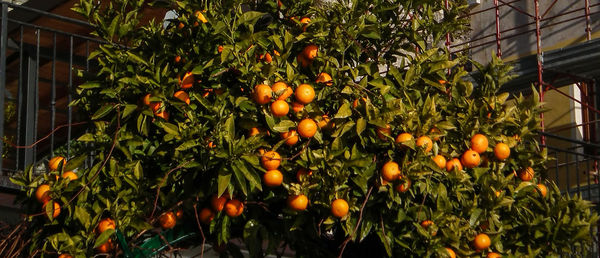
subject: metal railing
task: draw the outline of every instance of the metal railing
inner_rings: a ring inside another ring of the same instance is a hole
[[[4,142],[0,146],[0,187],[13,187],[7,179],[12,173],[23,170],[27,166],[44,161],[46,156],[61,155],[69,156],[72,152],[72,139],[80,132],[73,122],[78,121],[76,111],[69,104],[72,100],[72,92],[78,81],[75,75],[76,69],[88,70],[93,66],[88,59],[89,54],[101,41],[88,35],[93,28],[89,23],[31,7],[2,1],[0,22],[0,106],[5,111],[0,113],[0,136]]]

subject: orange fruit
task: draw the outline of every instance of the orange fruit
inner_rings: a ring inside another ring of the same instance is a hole
[[[437,81],[441,84],[445,84],[448,82],[444,80],[439,80]]]
[[[510,149],[508,145],[504,143],[498,143],[494,148],[494,153],[496,158],[500,160],[504,160],[508,158],[510,155]]]
[[[217,49],[218,53],[222,53],[222,52],[224,48],[222,45],[219,45]]]
[[[116,225],[114,221],[110,218],[105,218],[100,221],[97,227],[97,233],[101,233],[109,229],[113,229],[114,230],[116,229]]]
[[[150,105],[149,105],[152,110],[152,111],[156,113],[157,112],[163,108],[163,103],[161,102],[151,102]]]
[[[295,97],[298,102],[305,105],[310,103],[314,100],[315,96],[315,92],[312,86],[307,84],[301,84],[296,88],[295,93]]]
[[[205,17],[202,12],[198,11],[195,12],[195,17],[199,20],[204,23],[207,23],[208,22],[206,18]]]
[[[268,151],[263,154],[261,158],[261,164],[264,169],[269,170],[273,170],[277,169],[280,165],[281,161],[281,157],[277,152],[273,151]]]
[[[481,162],[480,155],[475,151],[471,149],[465,151],[462,156],[461,159],[461,163],[467,168],[473,168],[479,166],[480,162]]]
[[[539,191],[542,196],[542,197],[546,197],[548,189],[547,188],[544,184],[537,184],[538,191]]]
[[[299,141],[299,137],[296,131],[297,130],[290,130],[290,131],[282,133],[281,132],[281,137],[282,139],[286,139],[285,144],[289,146],[293,146],[294,145]]]
[[[162,229],[169,229],[174,227],[176,223],[176,218],[174,213],[170,211],[168,212],[166,212],[160,215],[159,220],[159,225],[160,225]]]
[[[451,248],[445,247],[446,250],[449,257],[452,258],[456,258],[456,254],[455,253]]]
[[[430,220],[424,220],[426,221],[422,221],[420,225],[425,229],[427,230],[430,226],[434,225],[434,222]],[[432,232],[431,233],[432,236],[436,236],[437,234],[437,230]]]
[[[459,159],[458,158],[454,158],[452,159],[447,161],[446,166],[446,170],[449,172],[453,171],[455,167],[459,171],[463,169],[462,165]]]
[[[304,119],[298,124],[297,131],[301,137],[307,138],[311,138],[312,137],[316,134],[318,126],[317,125],[313,119],[307,118],[305,119]]]
[[[524,181],[531,181],[534,177],[535,173],[533,169],[534,168],[528,167],[527,168],[519,172],[519,178]]]
[[[303,54],[299,54],[297,57],[297,61],[300,66],[304,68],[308,67],[309,66],[312,64],[312,60],[308,60]]]
[[[100,253],[107,253],[113,250],[114,248],[114,247],[113,243],[111,239],[108,239],[108,241],[101,245],[96,248],[96,250]]]
[[[186,26],[181,22],[180,22],[177,27],[178,29],[182,29]]]
[[[438,167],[442,169],[446,167],[446,159],[444,158],[445,157],[439,154],[432,158],[434,162],[435,162]]]
[[[278,100],[285,100],[289,97],[294,93],[293,89],[288,85],[284,82],[280,81],[272,85],[272,92],[276,95]]]
[[[409,178],[405,178],[402,183],[399,184],[395,186],[396,191],[403,193],[408,191],[410,188],[412,183],[410,179]]]
[[[312,171],[302,168],[298,170],[296,176],[297,181],[300,182],[302,178],[304,178],[308,177],[312,175]]]
[[[308,199],[305,195],[301,194],[300,195],[290,196],[289,196],[287,201],[289,208],[295,211],[302,211],[306,209],[308,204]]]
[[[181,90],[174,93],[174,97],[189,105],[190,104],[190,100],[189,96],[186,92]]]
[[[272,61],[272,56],[268,53],[264,53],[266,54],[261,54],[259,57],[259,59],[267,63],[271,63]]]
[[[277,50],[273,50],[273,54],[277,56],[280,56],[280,54]]]
[[[483,250],[488,249],[491,244],[491,240],[488,235],[484,233],[479,233],[475,238],[473,243],[476,250],[480,251]]]
[[[277,100],[272,103],[271,104],[271,111],[274,117],[282,117],[287,115],[289,111],[289,106],[287,102],[283,100]]]
[[[200,212],[199,214],[199,218],[200,222],[206,225],[210,224],[210,223],[214,218],[215,214],[214,213],[211,209],[207,208],[203,208]]]
[[[50,171],[54,171],[58,169],[59,165],[62,163],[64,167],[65,163],[66,165],[65,158],[61,156],[56,156],[49,160],[49,167]]]
[[[495,193],[496,197],[500,197],[500,196],[502,193],[502,191],[495,191]]]
[[[389,182],[391,182],[396,180],[400,178],[401,174],[401,172],[398,163],[397,163],[393,161],[388,161],[388,162],[384,164],[381,170],[382,175],[383,179]]]
[[[306,24],[310,23],[311,19],[307,17],[304,17],[300,19],[300,23],[305,24]]]
[[[150,98],[153,96],[150,94],[146,94],[143,99],[143,103],[147,106],[149,106],[151,103]]]
[[[211,141],[210,141],[207,146],[209,146],[207,147],[211,149],[216,147],[216,145]]]
[[[75,173],[71,171],[67,171],[62,174],[62,178],[68,178],[71,180],[69,181],[73,181],[77,179],[78,179],[77,173],[76,175]]]
[[[488,147],[488,141],[487,137],[482,134],[475,134],[471,139],[471,149],[475,151],[480,154],[486,151]]]
[[[69,254],[61,254],[57,257],[60,258],[71,258],[73,257]]]
[[[54,201],[53,204],[53,211],[52,216],[53,218],[57,218],[60,214],[61,210],[61,205]],[[45,202],[42,207],[42,212],[43,210],[45,214],[46,209],[45,207],[49,202],[50,201],[46,202]]]
[[[156,116],[164,119],[164,120],[168,120],[169,118],[169,113],[166,111],[163,111],[159,112],[155,112],[155,114]]]
[[[293,103],[292,101],[292,110],[296,113],[297,113],[301,112],[304,108],[304,104],[294,101]]]
[[[315,59],[313,58],[316,58],[318,54],[318,48],[316,45],[312,44],[310,44],[303,49],[302,54],[306,59],[306,60],[311,61]]]
[[[330,117],[329,119],[328,115],[323,115],[321,120],[318,123],[318,127],[324,130],[327,130],[332,129],[335,127],[335,123],[333,122],[331,122]]]
[[[211,198],[211,206],[214,211],[218,212],[222,211],[224,207],[226,202],[227,202],[228,196],[224,195],[220,196],[222,197],[217,197],[217,195],[213,195]]]
[[[182,218],[183,216],[183,210],[180,208],[175,211],[175,216],[177,220],[178,218],[178,220]]]
[[[191,72],[187,72],[183,77],[183,79],[180,78],[179,83],[181,88],[183,89],[187,89],[192,87],[194,82],[194,76]]]
[[[182,58],[180,57],[182,56],[177,55],[174,59],[175,62],[178,63],[180,62]]]
[[[343,199],[337,199],[333,201],[331,205],[331,212],[334,217],[341,218],[347,215],[349,210],[349,206],[347,202]]]
[[[359,106],[360,102],[360,101],[358,98],[354,100],[352,104],[353,108],[355,108],[355,109]],[[366,98],[362,98],[362,99],[366,104],[367,99],[366,101]]]
[[[272,88],[267,85],[263,84],[259,84],[255,86],[254,91],[254,95],[255,101],[259,104],[265,104],[269,103],[272,97]]]
[[[384,140],[391,134],[391,128],[389,124],[388,125],[387,123],[385,128],[379,127],[377,127],[377,135],[379,139]]]
[[[402,143],[407,142],[413,140],[413,136],[409,133],[400,133],[396,138],[395,142],[398,143]]]
[[[263,176],[263,180],[266,186],[271,187],[276,187],[281,185],[283,180],[283,176],[281,172],[280,171],[275,169],[276,170],[270,170],[266,172]]]
[[[487,254],[486,258],[501,258],[502,256],[503,255],[493,252],[491,252]]]
[[[269,134],[269,133],[265,128],[259,127],[253,127],[249,130],[248,137],[250,137],[258,135]]]
[[[416,142],[416,146],[420,147],[425,148],[425,152],[428,153],[432,150],[433,144],[432,140],[427,136],[422,136],[418,138]]]
[[[243,212],[244,208],[244,204],[238,200],[236,199],[232,199],[227,202],[225,206],[225,213],[230,217],[235,217],[240,216]]]
[[[429,134],[435,135],[433,137],[434,142],[435,141],[438,141],[440,138],[441,131],[438,128],[434,127],[430,129]]]
[[[35,193],[35,195],[36,199],[41,203],[45,203],[51,199],[50,196],[50,186],[47,184],[43,184],[39,186],[38,187]]]
[[[333,84],[332,77],[327,73],[323,72],[319,74],[315,82],[318,83],[322,83],[328,86],[330,86]]]

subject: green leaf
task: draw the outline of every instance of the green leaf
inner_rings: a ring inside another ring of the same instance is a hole
[[[96,248],[103,244],[107,242],[110,237],[115,233],[115,230],[109,228],[103,232],[96,238],[93,248]]]
[[[88,156],[87,154],[83,154],[74,158],[69,159],[67,163],[64,166],[64,171],[71,171],[76,169],[80,167],[85,161]]]
[[[135,54],[130,51],[127,51],[127,54],[131,60],[135,61],[136,63],[146,65],[144,66],[149,66],[148,64],[144,59],[139,56]]]
[[[346,118],[350,116],[351,116],[352,112],[351,108],[349,103],[344,103],[339,109],[334,118]]]
[[[225,125],[225,140],[228,142],[233,143],[233,142],[235,139],[235,125],[234,116],[232,115],[226,120]]]
[[[283,120],[277,124],[273,127],[273,130],[276,132],[281,132],[279,133],[288,132],[290,127],[291,128],[292,128],[296,127],[296,123],[291,120]]]
[[[221,171],[218,176],[218,196],[220,196],[224,193],[228,186],[230,182],[231,177],[231,173],[225,170],[221,170]]]
[[[95,120],[99,119],[107,115],[113,110],[114,110],[115,106],[114,104],[106,104],[95,112],[92,117],[92,118],[90,119]]]
[[[260,177],[254,170],[252,173],[244,163],[243,161],[239,160],[235,161],[234,162],[235,168],[239,169],[248,181],[250,182],[251,186],[262,191],[262,186]]]
[[[160,122],[159,125],[164,129],[166,133],[171,134],[178,136],[179,134],[179,129],[176,125],[166,122]]]
[[[361,134],[366,128],[367,124],[366,120],[362,117],[358,119],[356,123],[356,131],[358,135],[362,135]]]

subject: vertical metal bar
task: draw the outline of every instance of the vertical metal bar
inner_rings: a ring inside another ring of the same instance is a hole
[[[542,61],[543,63],[542,56],[541,37],[540,26],[540,22],[541,18],[539,14],[539,0],[534,0],[535,4],[535,13],[536,35],[537,58],[538,86],[540,102],[543,102],[544,98],[543,78],[542,76],[543,70]],[[542,112],[540,115],[541,120],[540,124],[542,133],[544,130],[544,116]],[[545,145],[546,141],[545,136],[542,135],[540,140],[542,145]]]
[[[570,177],[570,171],[569,166],[570,168],[569,159],[569,154],[567,153],[565,153],[565,158],[566,158],[565,162],[566,166],[565,165],[566,171],[566,184],[567,194],[571,195]]]
[[[35,103],[33,117],[34,121],[33,140],[35,141],[37,138],[38,123],[39,101],[39,85],[40,51],[40,41],[41,33],[40,29],[36,29],[36,60],[35,64],[36,74],[35,78],[34,99]],[[37,146],[34,145],[32,149],[33,153],[33,157],[32,164],[34,164],[37,160],[36,155],[37,157]]]
[[[496,52],[497,57],[502,57],[501,44],[500,22],[499,5],[498,0],[494,0],[495,12],[495,23],[496,35],[497,53]]]
[[[586,34],[586,38],[588,41],[591,40],[591,28],[590,11],[590,7],[589,0],[585,0],[585,8],[586,24],[586,28],[585,30]]]
[[[586,170],[587,180],[588,196],[587,200],[594,200],[592,199],[591,188],[591,181],[590,176],[591,178],[590,162],[590,158],[587,158],[586,161]]]
[[[19,64],[18,90],[17,91],[17,119],[16,142],[19,143],[21,142],[21,116],[19,113],[22,109],[23,99],[22,88],[24,87],[23,78],[24,73],[23,69],[24,65],[24,52],[23,39],[24,29],[23,25],[19,25],[20,29]],[[21,152],[16,150],[16,159],[15,157],[17,168],[20,163],[20,156]]]
[[[0,137],[4,137],[4,95],[6,87],[6,61],[7,57],[6,55],[6,51],[8,44],[8,35],[7,31],[8,25],[8,6],[6,3],[2,3],[1,10],[2,15],[0,25],[0,108],[1,106],[0,115]],[[0,175],[4,174],[2,173],[2,165],[3,161],[2,156],[4,144],[0,144]]]
[[[554,152],[555,160],[555,178],[556,182],[560,189],[559,171],[559,166],[558,155],[558,151]]]
[[[577,183],[576,181],[577,188],[577,192],[580,197],[581,197],[581,192],[580,177],[580,173],[581,173],[579,165],[579,155],[575,154],[575,165],[576,177]]]
[[[53,49],[52,70],[52,74],[51,97],[50,103],[51,115],[51,127],[50,125],[51,130],[53,130],[55,126],[56,106],[56,76],[55,72],[56,68],[56,34],[54,31],[53,36]],[[53,157],[54,155],[54,133],[52,133],[50,140],[50,156]]]
[[[69,36],[70,43],[69,44],[69,68],[68,77],[69,75],[68,82],[67,94],[68,96],[68,103],[71,103],[72,99],[71,93],[72,85],[72,80],[73,60],[73,35]],[[72,121],[72,109],[70,105],[68,105],[67,124],[68,122],[67,135],[67,158],[70,157],[70,143],[72,131],[71,125]]]

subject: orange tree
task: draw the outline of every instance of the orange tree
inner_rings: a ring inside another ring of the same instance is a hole
[[[473,75],[476,86],[465,79],[467,58],[460,55],[451,59],[442,42],[446,34],[459,35],[466,30],[465,1],[449,1],[449,8],[437,0],[405,0],[335,1],[283,0],[245,1],[239,0],[175,1],[164,7],[177,11],[177,18],[141,24],[141,13],[147,2],[118,0],[100,8],[92,0],[82,0],[74,9],[96,26],[95,34],[107,41],[91,55],[100,68],[93,74],[80,74],[88,81],[78,87],[74,105],[89,113],[89,131],[77,139],[90,147],[83,153],[61,160],[53,159],[47,174],[36,176],[30,170],[12,181],[24,186],[24,204],[30,215],[31,253],[89,256],[101,252],[119,254],[124,247],[119,245],[114,232],[121,231],[129,249],[145,239],[179,224],[200,234],[185,245],[200,245],[208,241],[225,253],[239,254],[238,243],[243,243],[253,257],[278,252],[288,245],[299,256],[481,256],[499,254],[521,256],[555,255],[578,246],[584,249],[591,244],[590,230],[597,218],[589,202],[563,195],[554,184],[543,180],[546,152],[538,146],[539,114],[543,111],[535,89],[529,98],[498,92],[510,69],[496,59]],[[93,161],[92,166],[83,166],[85,158]]]

